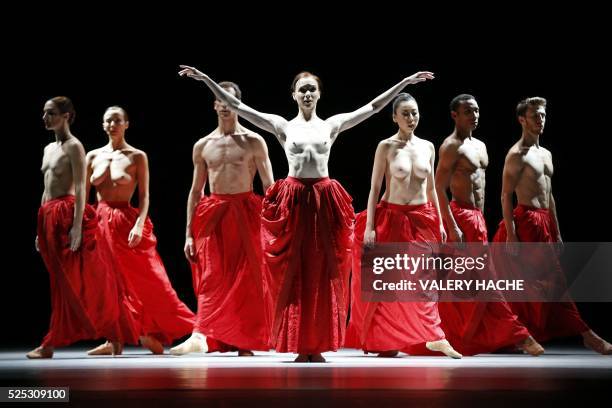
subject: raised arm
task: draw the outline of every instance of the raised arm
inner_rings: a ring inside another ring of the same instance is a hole
[[[217,99],[221,101],[233,110],[240,116],[262,129],[275,135],[281,144],[284,145],[286,139],[285,132],[285,128],[287,124],[286,120],[280,116],[276,115],[259,112],[243,103],[237,98],[220,86],[207,75],[193,67],[185,65],[179,65],[182,69],[178,75],[189,77],[204,82],[214,94]]]
[[[456,223],[450,209],[447,191],[449,187],[452,174],[458,159],[458,148],[457,144],[447,141],[441,145],[439,152],[439,160],[435,175],[435,188],[439,204],[441,217],[449,229],[447,232],[451,241],[460,243],[463,239],[463,233]]]
[[[506,157],[503,172],[501,201],[504,221],[507,233],[507,242],[518,242],[518,238],[516,234],[516,229],[513,217],[513,196],[521,175],[523,168],[523,159],[521,154],[513,151],[513,147]]]
[[[442,242],[446,242],[447,236],[443,224],[442,218],[440,212],[440,207],[435,187],[434,173],[435,157],[435,150],[434,146],[430,142],[430,149],[431,153],[430,160],[430,167],[432,170],[427,177],[427,182],[426,191],[428,200],[433,204],[436,210],[438,216],[439,222],[439,228]]]
[[[136,170],[136,178],[138,186],[138,192],[139,214],[135,223],[128,236],[128,246],[132,248],[136,247],[141,242],[144,225],[146,221],[148,213],[150,200],[149,197],[149,172],[148,159],[146,153],[139,151],[135,154]]]
[[[335,115],[326,120],[332,126],[332,139],[335,139],[339,133],[356,125],[383,109],[396,96],[409,84],[414,84],[435,78],[432,72],[422,71],[407,77],[391,88],[374,99],[369,103],[362,107],[352,112]]]
[[[82,224],[85,205],[85,176],[86,172],[85,163],[85,152],[83,147],[77,140],[67,144],[66,149],[67,154],[70,160],[73,181],[75,189],[75,201],[73,218],[73,222],[69,233],[70,243],[70,250],[77,251],[81,244],[82,236]]]
[[[375,218],[376,208],[379,198],[383,179],[385,174],[387,159],[388,145],[386,141],[381,141],[378,146],[375,155],[371,181],[371,186],[368,199],[366,225],[364,235],[364,245],[371,246],[376,242],[376,232]]]
[[[195,262],[195,251],[192,232],[192,226],[193,216],[195,209],[202,197],[207,179],[207,164],[202,156],[202,152],[205,142],[203,141],[199,141],[194,146],[192,155],[194,168],[192,182],[187,202],[186,235],[184,250],[186,258],[191,262]]]

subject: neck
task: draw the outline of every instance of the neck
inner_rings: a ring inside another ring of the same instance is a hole
[[[463,129],[455,128],[455,133],[456,137],[462,140],[473,137],[472,136],[472,130],[468,129]]]
[[[399,129],[397,134],[397,138],[405,142],[408,142],[412,140],[414,136],[414,131],[406,132],[402,131],[404,130]]]
[[[304,110],[300,109],[297,117],[302,120],[307,121],[309,121],[317,118],[316,111],[314,108],[310,110]]]
[[[119,150],[124,148],[127,147],[127,143],[125,141],[124,137],[120,137],[112,138],[114,137],[109,137],[109,145],[112,149],[113,150]]]
[[[521,137],[522,143],[525,146],[531,146],[536,145],[534,146],[539,147],[539,134],[530,133],[525,131],[524,130]]]
[[[239,126],[238,120],[237,118],[231,119],[223,119],[219,118],[218,121],[218,127],[221,133],[225,135],[226,134],[234,134]]]
[[[56,142],[60,143],[65,142],[65,141],[73,136],[70,132],[70,131],[67,127],[63,127],[54,131]]]

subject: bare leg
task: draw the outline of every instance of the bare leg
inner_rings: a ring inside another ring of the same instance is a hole
[[[517,345],[518,348],[529,354],[533,356],[538,356],[544,353],[544,349],[531,335],[522,342]]]
[[[140,342],[142,346],[148,349],[154,354],[163,354],[164,350],[163,346],[158,340],[151,336],[147,335],[148,336],[141,336],[140,338]]]
[[[54,351],[53,347],[48,347],[40,346],[26,354],[27,359],[48,359],[53,357],[53,351]]]
[[[170,354],[177,355],[182,355],[196,352],[199,353],[204,353],[208,351],[208,347],[206,342],[206,338],[203,334],[194,332],[189,339],[182,343],[170,349]]]
[[[584,345],[588,348],[593,350],[603,355],[612,355],[612,345],[600,337],[595,333],[591,330],[585,332],[581,333],[583,337]]]
[[[429,342],[426,343],[426,348],[432,351],[442,352],[444,354],[452,358],[457,359],[462,358],[462,355],[453,349],[453,348],[448,341],[444,339],[445,340],[441,340]]]

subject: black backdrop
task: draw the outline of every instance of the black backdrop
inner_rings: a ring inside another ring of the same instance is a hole
[[[151,216],[158,239],[158,248],[178,295],[195,311],[189,266],[182,254],[186,200],[192,176],[191,151],[194,142],[217,126],[212,94],[202,83],[177,76],[179,64],[195,65],[216,80],[231,80],[241,85],[244,102],[259,110],[291,118],[298,112],[288,89],[295,73],[308,69],[322,78],[323,92],[318,108],[319,117],[356,109],[409,74],[419,70],[433,70],[437,79],[405,88],[417,98],[422,115],[416,134],[438,145],[453,129],[447,106],[451,98],[460,93],[475,94],[481,109],[480,127],[474,135],[487,143],[490,161],[487,177],[486,216],[491,237],[501,217],[500,195],[502,163],[507,150],[521,134],[513,111],[520,98],[539,95],[549,99],[547,124],[541,143],[553,152],[555,168],[553,184],[564,241],[607,241],[609,221],[607,198],[609,163],[607,72],[595,50],[604,40],[600,37],[578,38],[564,31],[547,32],[530,40],[513,35],[491,38],[481,44],[468,35],[428,42],[421,37],[389,35],[376,40],[368,36],[342,34],[283,46],[282,31],[254,44],[235,42],[228,32],[202,31],[196,42],[185,45],[180,33],[168,39],[147,30],[126,37],[110,34],[94,39],[88,37],[66,43],[63,36],[41,34],[40,41],[17,44],[8,76],[10,127],[5,129],[9,150],[3,163],[10,190],[5,192],[6,209],[3,277],[2,318],[5,329],[0,341],[3,346],[36,346],[47,330],[49,314],[48,274],[33,246],[37,211],[42,191],[42,178],[39,170],[43,147],[54,138],[41,124],[42,106],[47,99],[60,94],[72,97],[78,114],[72,130],[88,151],[107,143],[100,121],[104,108],[115,103],[124,107],[131,117],[127,141],[148,153],[151,173]],[[341,135],[334,146],[330,161],[330,176],[339,180],[354,198],[356,212],[366,208],[373,155],[378,141],[395,133],[389,108]],[[585,319],[599,332],[612,338],[608,315],[612,310],[611,304],[580,304]],[[274,137],[261,131],[268,144],[276,179],[287,174],[285,155]],[[485,32],[478,32],[478,38],[489,35]]]

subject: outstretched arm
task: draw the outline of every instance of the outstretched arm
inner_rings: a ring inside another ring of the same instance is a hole
[[[412,75],[406,78],[391,88],[374,99],[366,105],[352,112],[339,114],[331,117],[326,121],[332,126],[332,138],[335,139],[339,133],[352,127],[360,123],[382,109],[409,84],[414,84],[435,78],[432,72],[422,71]]]
[[[233,110],[240,116],[262,129],[275,135],[283,146],[286,138],[284,129],[287,123],[285,119],[280,116],[260,112],[250,107],[243,103],[237,98],[220,86],[207,75],[193,67],[185,65],[179,65],[182,69],[178,75],[189,77],[204,82],[214,94],[217,99],[221,101]]]

